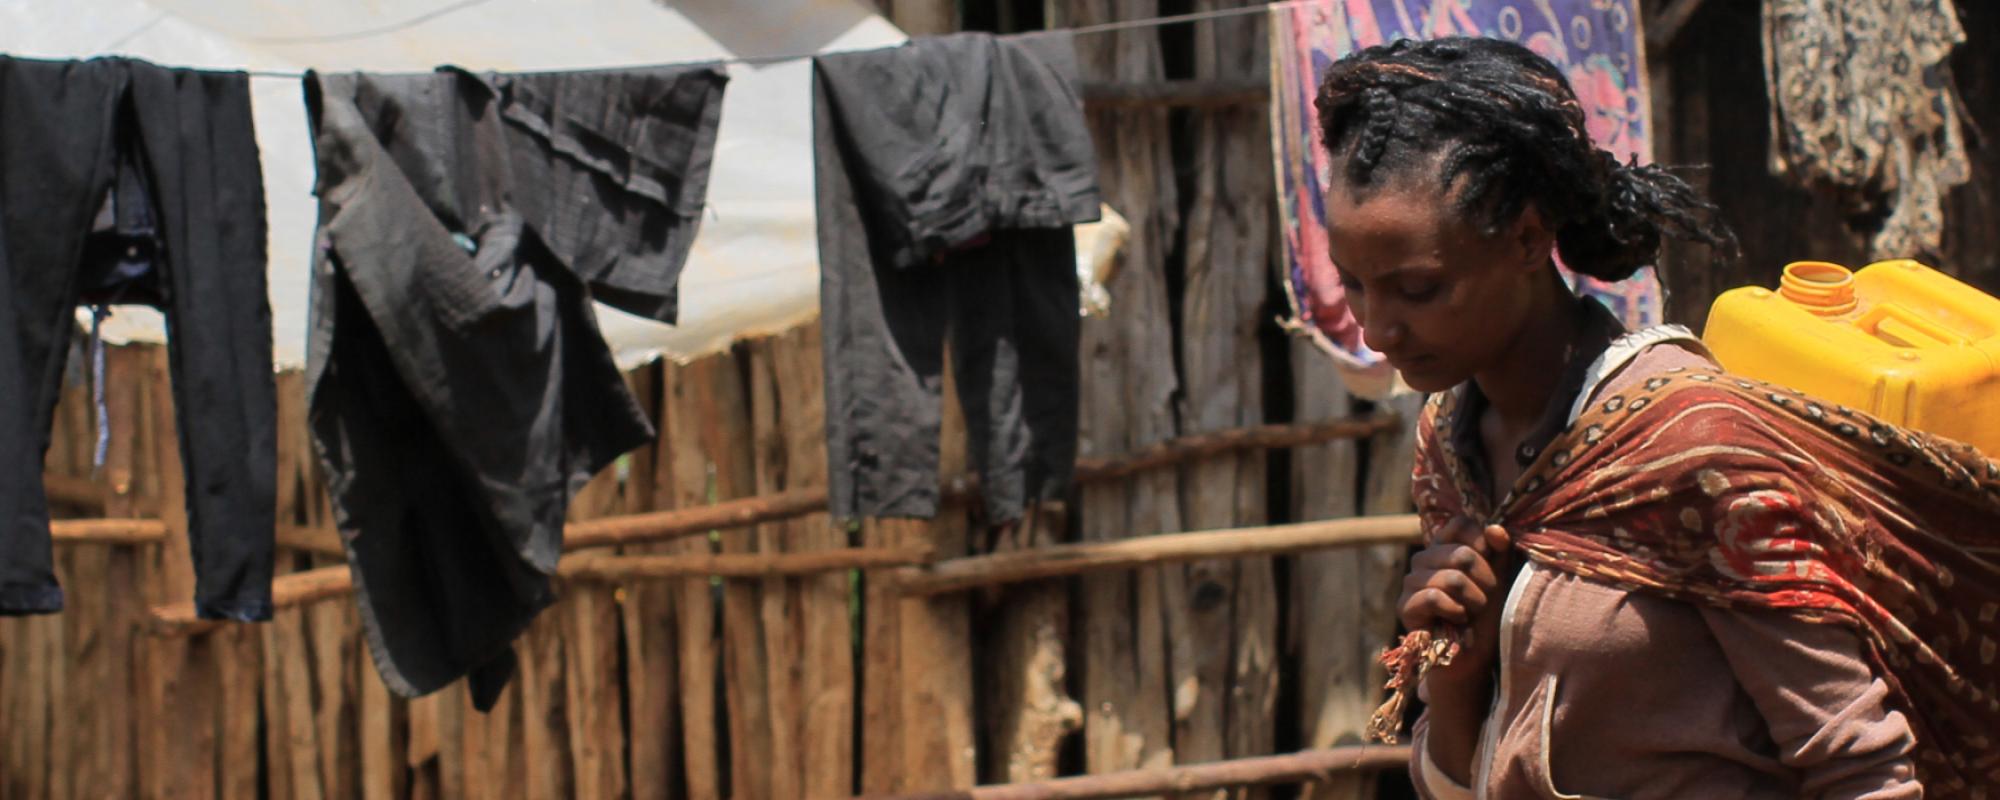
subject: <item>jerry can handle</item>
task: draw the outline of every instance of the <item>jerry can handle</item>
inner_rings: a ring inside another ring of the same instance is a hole
[[[1911,311],[1901,304],[1888,302],[1878,304],[1857,321],[1858,327],[1879,339],[1896,346],[1911,348],[1970,345],[1970,340],[1943,326]]]

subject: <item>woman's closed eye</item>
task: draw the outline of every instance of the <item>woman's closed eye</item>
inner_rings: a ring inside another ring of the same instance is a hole
[[[1426,302],[1436,297],[1441,289],[1441,283],[1434,280],[1411,280],[1398,283],[1398,291],[1405,300],[1414,303]]]

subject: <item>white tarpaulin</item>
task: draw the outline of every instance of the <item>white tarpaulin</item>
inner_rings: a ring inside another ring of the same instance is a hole
[[[303,3],[260,0],[0,0],[0,52],[21,57],[62,58],[126,55],[169,66],[266,71],[426,71],[446,63],[477,70],[526,71],[627,66],[879,47],[900,43],[906,37],[861,0],[673,0],[465,0],[419,4],[368,0]],[[669,327],[599,306],[603,332],[627,365],[658,353],[688,357],[723,345],[743,334],[783,329],[816,313],[818,301],[809,61],[795,60],[759,65],[731,64],[704,220],[680,283],[680,324]],[[260,76],[253,79],[253,104],[267,193],[270,283],[275,357],[281,367],[303,364],[306,336],[310,244],[316,215],[313,162],[298,79]],[[149,309],[120,308],[104,328],[109,340],[162,340],[161,316]]]

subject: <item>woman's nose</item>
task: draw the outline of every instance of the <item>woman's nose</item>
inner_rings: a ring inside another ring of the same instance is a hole
[[[1357,309],[1358,320],[1361,324],[1364,342],[1369,348],[1378,352],[1392,352],[1400,348],[1406,334],[1405,329],[1401,322],[1391,314],[1382,313],[1379,309]]]

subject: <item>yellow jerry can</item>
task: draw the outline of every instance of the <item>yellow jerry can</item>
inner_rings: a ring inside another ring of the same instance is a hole
[[[1785,266],[1778,290],[1746,286],[1723,293],[1713,304],[1702,338],[1726,370],[1737,375],[1787,386],[1828,401],[1868,412],[1890,422],[1969,443],[1989,455],[2000,454],[2000,300],[1913,260],[1894,260],[1872,264],[1856,272],[1828,262],[1796,262]]]

